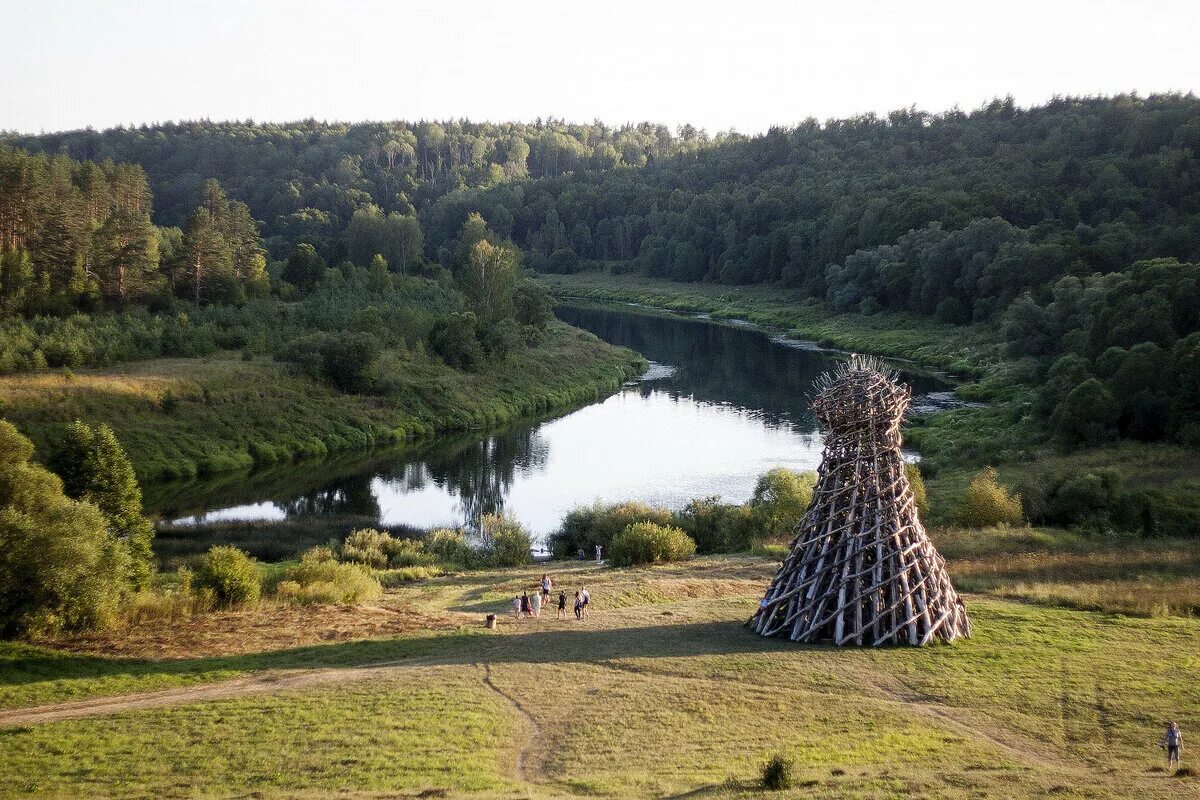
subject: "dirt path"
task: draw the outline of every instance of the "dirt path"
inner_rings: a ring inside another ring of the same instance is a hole
[[[47,723],[65,720],[122,713],[126,711],[165,707],[289,689],[327,682],[370,678],[386,674],[398,667],[420,666],[418,658],[391,662],[381,662],[360,666],[288,671],[271,671],[256,675],[216,682],[155,691],[109,696],[30,707],[0,710],[0,728]]]
[[[532,750],[532,743],[540,740],[541,734],[541,728],[538,722],[516,698],[498,687],[493,681],[491,664],[486,662],[483,666],[484,674],[484,682],[487,687],[506,701],[526,722],[531,729],[530,734],[523,739],[524,744],[519,753],[517,765],[517,774],[520,781],[525,782],[530,782],[529,760]]]

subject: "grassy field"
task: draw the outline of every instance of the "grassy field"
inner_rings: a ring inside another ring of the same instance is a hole
[[[204,359],[165,359],[127,364],[104,370],[82,370],[69,375],[47,372],[0,377],[0,413],[34,441],[40,454],[49,452],[67,424],[77,418],[110,425],[128,452],[142,481],[242,470],[252,465],[328,454],[435,432],[491,426],[554,408],[563,408],[611,392],[637,371],[640,359],[629,351],[604,344],[591,335],[562,325],[553,325],[546,342],[477,373],[464,373],[419,355],[388,352],[381,363],[381,380],[391,387],[387,396],[347,395],[317,383],[263,357],[246,362],[235,352]],[[178,401],[173,409],[162,401],[168,393]]]
[[[559,562],[546,567],[566,590],[587,585],[596,603],[591,619],[513,621],[509,611],[513,593],[533,587],[543,567],[448,576],[390,591],[381,602],[356,609],[263,607],[173,623],[154,631],[118,631],[40,645],[0,645],[0,797],[325,797],[471,796],[476,797],[753,797],[759,767],[774,752],[796,759],[797,785],[779,797],[1185,797],[1200,791],[1198,778],[1166,773],[1156,746],[1161,720],[1177,717],[1187,732],[1200,726],[1200,630],[1193,608],[1131,609],[1140,617],[1081,610],[1084,604],[1046,592],[1022,592],[1049,574],[1081,587],[1098,577],[1097,608],[1122,602],[1118,584],[1167,576],[1200,595],[1200,547],[1187,541],[1144,545],[1090,542],[1050,530],[998,530],[938,534],[956,581],[966,590],[977,634],[969,641],[926,649],[841,650],[760,639],[743,627],[776,564],[751,556],[701,558],[687,564],[623,570]],[[498,631],[482,628],[488,611],[502,615]],[[75,706],[30,709],[64,700]]]

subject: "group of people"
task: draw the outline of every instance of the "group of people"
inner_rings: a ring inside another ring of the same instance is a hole
[[[539,618],[543,607],[551,606],[554,583],[547,574],[543,574],[539,587],[532,595],[527,591],[515,596],[513,602],[514,613],[517,619],[528,618]],[[586,588],[581,588],[575,592],[573,607],[576,620],[582,620],[589,615],[590,595]],[[562,619],[567,618],[567,596],[565,590],[560,590],[557,599],[557,618]]]

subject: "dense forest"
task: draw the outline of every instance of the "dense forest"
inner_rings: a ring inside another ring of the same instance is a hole
[[[602,124],[576,125],[552,120],[530,124],[450,122],[333,124],[311,120],[289,124],[187,122],[96,131],[90,130],[44,135],[3,137],[11,144],[28,150],[99,162],[136,163],[145,170],[155,201],[157,223],[181,227],[199,201],[206,179],[214,178],[263,222],[265,242],[273,257],[284,258],[299,240],[312,243],[333,263],[344,255],[342,236],[355,212],[375,205],[385,215],[409,216],[438,198],[463,190],[627,166],[639,167],[676,154],[695,151],[711,143],[704,134],[688,127],[675,136],[665,126],[644,124],[613,129]],[[511,227],[489,222],[504,236]]]
[[[202,122],[6,138],[10,144],[54,156],[35,156],[51,197],[71,198],[71,219],[85,219],[88,236],[53,236],[29,249],[33,272],[74,262],[77,279],[49,283],[78,286],[78,270],[102,298],[123,300],[126,289],[112,277],[114,242],[146,240],[149,186],[159,226],[158,240],[161,280],[178,292],[197,276],[180,255],[197,251],[195,224],[206,212],[228,239],[247,228],[246,213],[261,221],[277,292],[305,291],[329,263],[368,267],[379,254],[393,272],[464,277],[471,249],[483,239],[512,265],[519,249],[528,268],[562,272],[601,268],[685,281],[775,284],[797,288],[833,311],[869,314],[904,310],[949,323],[987,325],[1023,366],[1022,380],[1042,387],[1034,411],[1068,447],[1122,437],[1200,442],[1200,412],[1195,399],[1200,346],[1200,100],[1191,95],[1127,96],[1059,99],[1027,110],[1001,99],[972,112],[929,114],[912,109],[777,129],[755,137],[652,126],[572,125],[553,120],[533,124],[397,123],[264,125]],[[457,333],[479,323],[464,316],[430,333],[430,341],[459,363],[472,364],[482,355]],[[192,298],[239,300],[261,289],[256,267],[217,271],[234,278]],[[9,260],[26,258],[13,244],[11,201],[0,199]],[[0,195],[8,195],[14,161],[31,158],[6,149]],[[91,198],[99,184],[108,216],[97,216]],[[26,304],[45,303],[38,279]],[[98,166],[73,165],[66,157],[100,159]],[[218,197],[214,177],[235,200]],[[150,241],[135,256],[150,261]],[[30,270],[22,261],[6,275]],[[47,222],[50,233],[70,224]]]

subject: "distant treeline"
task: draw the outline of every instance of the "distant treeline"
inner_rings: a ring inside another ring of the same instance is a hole
[[[682,152],[692,152],[712,143],[706,135],[689,127],[674,136],[667,127],[647,123],[613,128],[598,123],[578,125],[552,120],[537,123],[405,122],[347,124],[306,121],[285,124],[217,123],[203,121],[3,138],[21,148],[83,160],[137,163],[144,169],[155,198],[157,223],[181,227],[199,201],[206,179],[215,178],[235,197],[247,203],[254,217],[263,222],[266,245],[274,258],[284,258],[299,241],[311,242],[332,263],[341,260],[342,235],[355,211],[375,204],[386,214],[410,215],[444,195],[467,189],[628,166],[639,167]],[[453,237],[466,219],[464,214],[448,237]]]
[[[684,281],[775,284],[792,287],[840,312],[909,311],[950,323],[996,325],[1031,384],[1045,384],[1035,409],[1066,443],[1091,443],[1118,435],[1200,441],[1191,365],[1200,360],[1195,267],[1200,261],[1200,100],[1191,95],[1062,98],[1028,110],[1001,99],[975,111],[929,114],[913,109],[771,130],[762,136],[708,135],[691,127],[574,125],[552,120],[533,124],[397,123],[266,125],[200,122],[7,138],[11,143],[42,152],[137,163],[149,178],[160,225],[184,224],[192,207],[208,205],[214,176],[262,222],[266,248],[280,260],[306,243],[331,266],[349,261],[365,268],[380,253],[393,271],[438,274],[442,264],[461,276],[485,224],[491,246],[513,241],[534,270],[567,272],[598,267]],[[468,361],[476,357],[450,330],[433,336],[439,350]],[[46,175],[83,170],[60,160],[43,162]],[[58,183],[85,197],[91,183],[74,177]],[[1079,418],[1083,409],[1098,409],[1094,423]],[[89,216],[93,239],[104,224]],[[116,175],[123,167],[86,167]]]

